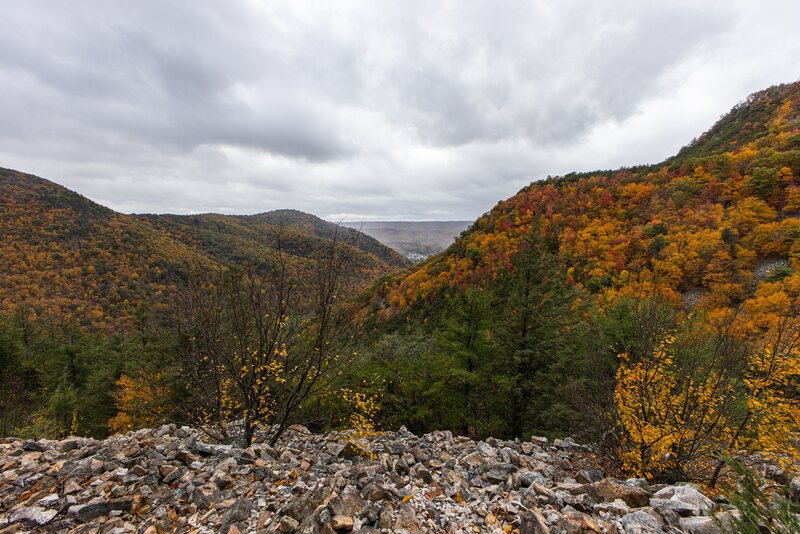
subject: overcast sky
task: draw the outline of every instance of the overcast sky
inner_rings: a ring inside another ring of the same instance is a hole
[[[591,170],[662,161],[709,127],[722,114],[753,91],[800,78],[800,4],[797,0],[709,1],[407,1],[320,2],[192,1],[3,1],[0,18],[0,165],[43,176],[121,212],[197,212],[252,213],[292,207],[334,220],[472,220],[531,181],[576,170]]]

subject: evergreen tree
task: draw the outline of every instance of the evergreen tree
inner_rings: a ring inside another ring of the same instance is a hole
[[[465,436],[473,436],[491,432],[492,428],[496,426],[496,417],[492,417],[492,391],[496,376],[497,362],[493,360],[494,352],[494,344],[491,334],[495,322],[492,314],[493,302],[493,294],[489,289],[470,288],[452,298],[451,302],[438,333],[438,344],[440,349],[451,357],[454,367],[448,390],[453,399],[449,404],[458,408],[455,416],[459,421],[456,431]]]
[[[536,232],[531,232],[522,243],[521,249],[514,259],[512,271],[501,280],[499,285],[500,319],[497,329],[503,386],[501,390],[507,396],[508,432],[513,437],[522,437],[531,432],[563,431],[569,427],[572,412],[567,391],[581,375],[581,334],[585,327],[576,289],[568,285],[566,274],[550,244]]]

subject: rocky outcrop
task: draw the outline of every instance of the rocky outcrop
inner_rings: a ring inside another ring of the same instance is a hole
[[[275,448],[259,443],[245,449],[204,442],[195,430],[168,425],[156,430],[147,429],[100,441],[84,438],[49,441],[0,440],[0,531],[152,533],[158,532],[289,533],[391,532],[402,533],[441,532],[604,533],[719,532],[711,516],[719,507],[692,486],[649,486],[645,480],[618,480],[606,477],[596,464],[592,448],[567,440],[551,443],[536,436],[529,442],[488,440],[477,442],[442,431],[417,437],[404,430],[384,433],[370,442],[376,459],[353,457],[342,434],[314,435],[300,429],[290,431]]]

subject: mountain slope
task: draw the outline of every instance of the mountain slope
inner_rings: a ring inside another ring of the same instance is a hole
[[[169,289],[180,283],[189,263],[211,267],[227,263],[259,264],[276,254],[275,226],[282,226],[280,243],[291,267],[299,271],[309,267],[309,259],[329,245],[338,227],[313,216],[299,212],[276,212],[251,216],[229,216],[210,214],[197,216],[159,215],[124,215],[99,205],[80,195],[41,178],[11,170],[0,168],[0,312],[8,312],[23,304],[30,305],[37,315],[76,320],[83,324],[103,328],[127,324],[139,303],[151,299],[162,301]],[[407,265],[402,257],[369,237],[349,229],[342,229],[338,236],[351,263],[352,272],[348,273],[357,286],[365,284],[375,277]]]
[[[192,247],[200,249],[221,261],[240,262],[258,262],[265,244],[275,248],[279,240],[283,251],[293,256],[305,257],[334,238],[367,255],[374,256],[376,260],[394,268],[401,268],[406,263],[400,255],[371,237],[357,231],[330,223],[313,215],[294,210],[278,210],[254,215],[228,215],[212,214],[190,215],[142,215],[138,217],[170,234],[174,238]]]
[[[708,308],[728,307],[742,300],[765,278],[772,280],[788,275],[800,267],[800,82],[771,88],[755,94],[739,105],[702,136],[662,164],[574,175],[534,182],[478,219],[448,250],[407,273],[385,282],[373,299],[373,308],[388,317],[433,301],[451,289],[479,285],[513,268],[511,261],[532,229],[545,237],[558,252],[570,281],[590,291],[600,304],[634,292],[657,290],[676,304],[701,305]]]

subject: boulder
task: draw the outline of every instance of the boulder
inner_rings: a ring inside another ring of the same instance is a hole
[[[690,515],[699,516],[708,515],[714,508],[714,502],[696,489],[687,485],[680,486],[668,486],[656,492],[653,496],[653,500],[657,502],[660,506],[664,506],[663,500],[670,500],[675,502],[673,510],[680,515],[685,517]]]
[[[36,506],[34,507],[22,507],[15,510],[10,513],[9,520],[11,524],[20,522],[38,526],[43,526],[51,522],[58,513],[58,510],[50,510]]]
[[[338,532],[349,532],[353,530],[354,525],[353,518],[349,516],[345,515],[334,515],[331,520],[330,524],[333,529]]]
[[[101,516],[105,516],[114,511],[118,511],[127,512],[131,510],[132,506],[132,499],[121,499],[117,500],[106,501],[100,500],[96,502],[86,504],[69,506],[68,513],[74,517],[80,522],[86,522]]]
[[[695,517],[683,517],[679,520],[680,530],[689,534],[723,534],[723,529],[715,522],[713,518],[709,517],[693,516]]]
[[[249,519],[254,508],[254,506],[250,499],[242,499],[238,499],[238,500],[226,510],[221,519],[221,531],[228,531],[230,527],[231,527],[238,523],[243,523]]]
[[[624,530],[625,534],[662,534],[664,531],[660,522],[652,515],[644,511],[635,511],[622,517],[619,521]]]
[[[551,530],[544,517],[539,510],[534,508],[535,509],[522,513],[520,519],[520,534],[550,534]]]
[[[32,440],[25,440],[22,445],[22,450],[26,451],[37,452],[43,452],[47,450],[46,446],[36,441]]]
[[[284,534],[290,534],[295,532],[299,525],[299,522],[295,519],[291,517],[287,516],[282,516],[276,528],[277,531]]]
[[[628,485],[615,479],[607,478],[597,482],[581,486],[581,487],[572,493],[585,493],[591,496],[598,502],[611,502],[618,499],[623,501],[629,506],[633,508],[643,507],[648,505],[650,497],[648,493],[640,488]]]
[[[420,527],[420,525],[413,507],[407,503],[403,503],[398,510],[397,517],[394,523],[394,531],[404,530],[410,534],[418,534],[423,532]]]

